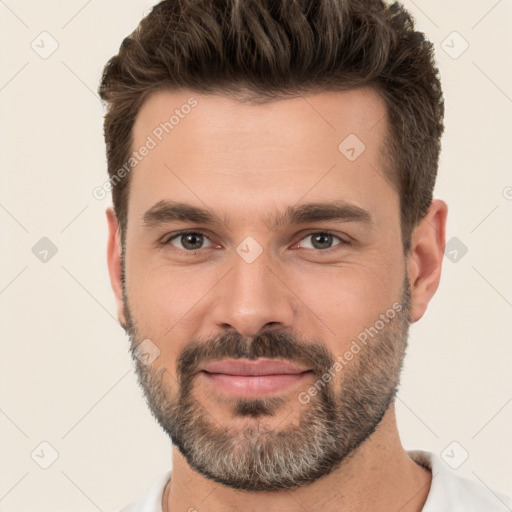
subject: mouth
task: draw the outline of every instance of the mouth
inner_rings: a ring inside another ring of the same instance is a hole
[[[199,372],[209,384],[219,390],[231,395],[247,397],[255,397],[266,396],[281,392],[301,382],[314,372],[310,369],[301,367],[285,361],[266,359],[260,359],[253,361],[245,359],[226,359],[208,364]]]

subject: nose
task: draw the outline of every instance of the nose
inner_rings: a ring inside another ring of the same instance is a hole
[[[266,257],[265,252],[250,264],[235,254],[232,268],[216,288],[215,300],[213,302],[213,320],[218,330],[235,330],[245,336],[253,336],[263,330],[270,328],[282,328],[292,326],[296,310],[293,305],[294,295],[283,279],[278,273],[279,269]]]

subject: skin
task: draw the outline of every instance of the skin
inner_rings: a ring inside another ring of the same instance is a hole
[[[167,383],[174,399],[179,393],[176,363],[186,342],[233,330],[250,337],[267,328],[288,328],[303,335],[304,339],[319,340],[333,355],[344,354],[358,334],[371,325],[400,298],[405,272],[409,281],[411,296],[410,322],[419,321],[439,284],[444,247],[447,206],[443,201],[434,200],[427,215],[413,232],[411,253],[404,257],[400,230],[399,197],[393,186],[385,179],[379,154],[387,127],[386,107],[380,96],[370,88],[323,93],[261,105],[241,104],[222,96],[207,96],[183,90],[155,92],[142,106],[133,129],[133,149],[141,147],[154,129],[193,95],[199,104],[132,170],[125,257],[126,293],[141,339],[150,338],[161,350],[153,368],[167,372]],[[428,494],[432,475],[409,459],[400,442],[392,404],[377,429],[337,470],[299,489],[264,493],[246,492],[219,485],[193,470],[173,445],[172,477],[164,496],[163,510],[202,510],[303,511],[420,511]],[[296,204],[342,200],[369,211],[373,223],[322,220],[299,225],[285,224],[269,230],[268,217]],[[141,220],[144,213],[163,198],[209,209],[225,222],[215,226],[176,221],[148,229]],[[121,278],[121,248],[119,226],[112,208],[108,208],[108,265],[121,325],[127,325]],[[205,383],[196,384],[193,397],[222,425],[237,429],[243,425],[230,414],[232,404],[224,397],[213,394]],[[302,409],[296,393],[309,389],[311,380],[285,396],[285,405],[266,421],[277,429],[296,420]],[[205,231],[208,246],[189,255],[176,237],[173,244],[157,244],[184,229]],[[366,149],[355,161],[349,161],[337,147],[351,132],[364,142]],[[250,235],[264,250],[250,265],[240,257],[235,248]],[[327,230],[336,236],[328,252],[312,247],[310,235]],[[333,377],[333,386],[342,383],[343,371]],[[339,243],[349,237],[350,245]]]

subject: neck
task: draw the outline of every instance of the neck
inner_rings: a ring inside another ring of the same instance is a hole
[[[390,406],[377,429],[338,469],[314,482],[294,490],[263,493],[254,493],[233,489],[216,483],[195,472],[177,449],[173,447],[172,477],[164,492],[163,505],[164,512],[171,512],[175,510],[207,510],[214,512],[249,509],[258,512],[301,512],[305,510],[323,512],[382,512],[392,510],[404,512],[421,512],[430,488],[431,474],[411,460],[401,445],[396,424],[394,406]]]

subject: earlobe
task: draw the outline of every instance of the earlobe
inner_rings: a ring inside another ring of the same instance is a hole
[[[111,284],[116,300],[118,320],[122,326],[126,326],[126,320],[124,316],[124,308],[122,284],[121,273],[121,243],[119,225],[117,217],[112,207],[108,207],[106,211],[109,232],[108,237],[107,255],[108,267]]]
[[[442,264],[444,255],[446,222],[448,207],[442,200],[433,200],[427,214],[413,232],[410,252],[407,263],[408,276],[411,290],[411,321],[416,323],[424,314],[430,300],[436,292],[440,281]]]

